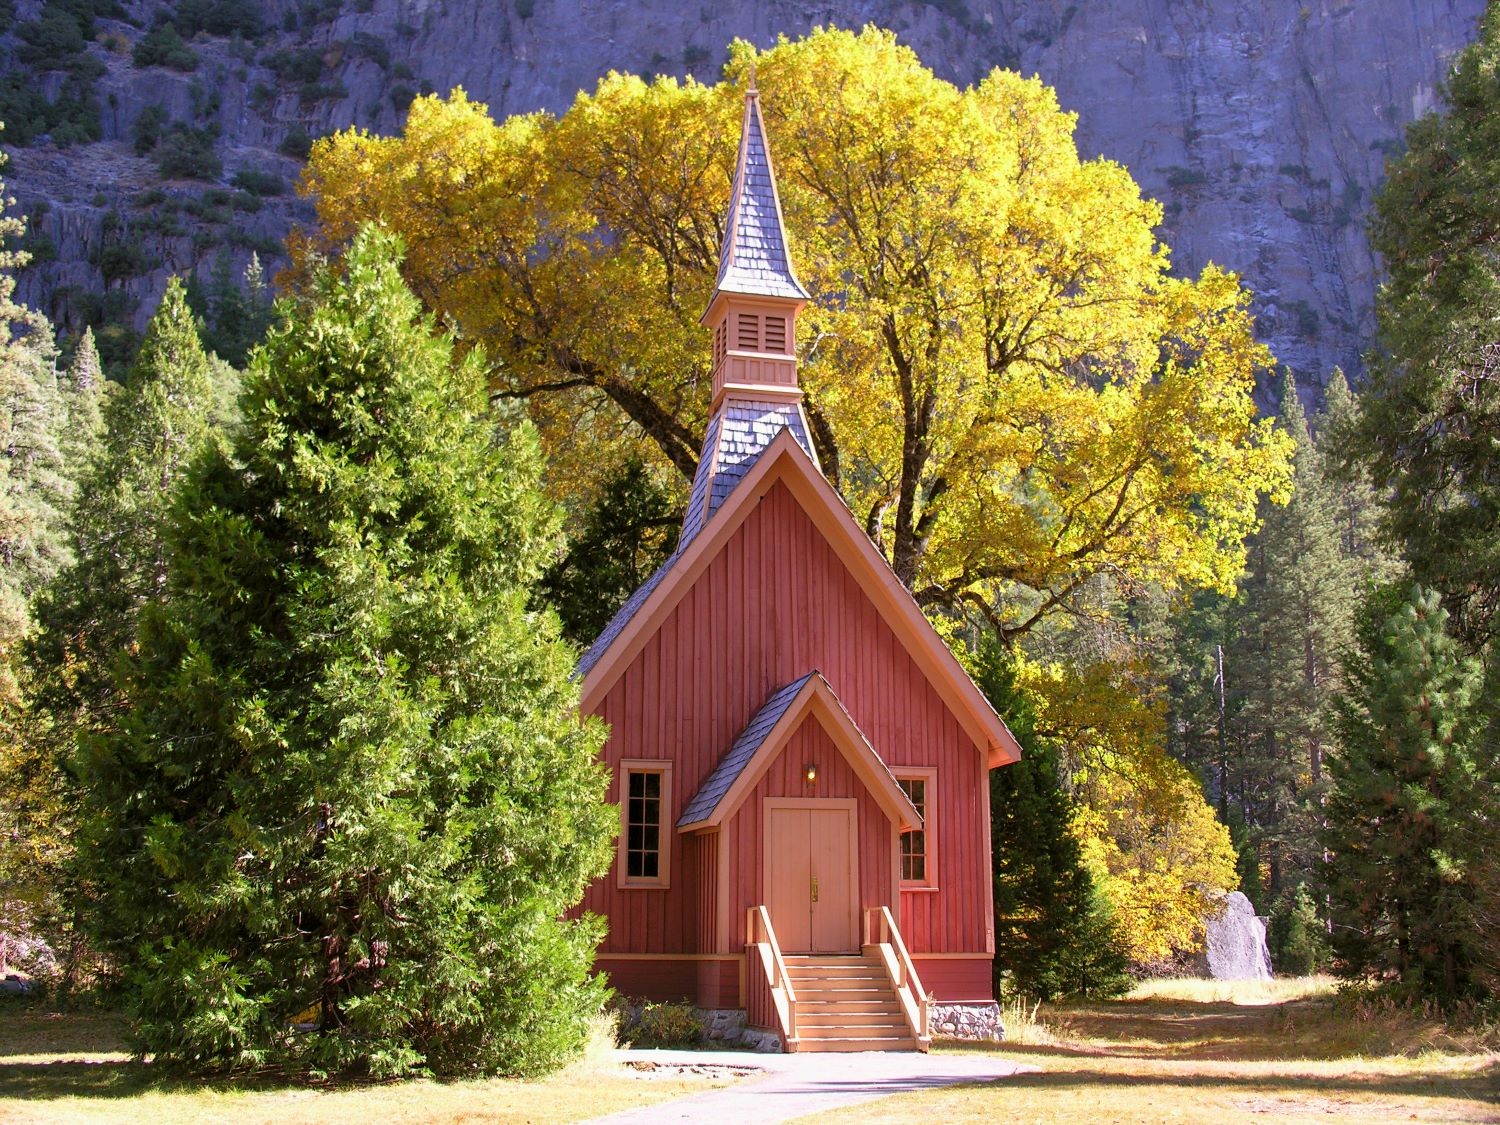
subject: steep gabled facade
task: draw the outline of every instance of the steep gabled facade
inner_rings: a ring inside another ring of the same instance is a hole
[[[621,804],[621,838],[613,872],[590,889],[582,906],[609,919],[598,963],[624,993],[747,1010],[751,1024],[775,1031],[790,1050],[926,1046],[927,996],[943,1003],[989,1003],[993,939],[987,770],[1019,758],[1015,741],[820,472],[797,382],[795,320],[808,298],[792,267],[756,91],[747,93],[739,156],[716,289],[702,320],[714,339],[712,412],[678,550],[629,600],[580,662],[583,710],[609,722],[610,799]]]

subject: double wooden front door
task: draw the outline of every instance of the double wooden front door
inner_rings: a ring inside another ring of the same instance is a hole
[[[858,951],[858,929],[856,830],[856,802],[843,800],[787,799],[767,802],[765,810],[765,899],[781,950],[788,953],[826,953]]]

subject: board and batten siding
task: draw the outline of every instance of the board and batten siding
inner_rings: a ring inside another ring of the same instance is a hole
[[[861,731],[894,772],[906,765],[936,767],[936,838],[929,846],[938,874],[938,890],[901,893],[899,924],[911,953],[989,953],[993,947],[986,759],[785,485],[775,482],[604,696],[596,711],[612,728],[604,755],[614,769],[608,800],[620,800],[618,764],[622,759],[671,759],[674,763],[669,823],[676,818],[749,720],[772,692],[812,670],[821,670]],[[600,955],[740,952],[744,927],[743,894],[733,894],[734,914],[719,925],[704,925],[695,881],[702,855],[680,845],[673,848],[667,889],[621,889],[613,871],[590,888],[582,907],[610,919]],[[718,845],[729,849],[730,885],[744,887],[762,861],[762,849],[725,837]],[[861,861],[874,849],[862,838]],[[816,795],[835,795],[820,784]],[[880,856],[890,854],[882,838]]]

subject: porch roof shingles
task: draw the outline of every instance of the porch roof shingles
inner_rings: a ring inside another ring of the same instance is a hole
[[[773,693],[752,718],[685,808],[677,823],[678,827],[702,821],[710,816],[763,744],[766,737],[792,704],[806,684],[820,673],[813,671]]]

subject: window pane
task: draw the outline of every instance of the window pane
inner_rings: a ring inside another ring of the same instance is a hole
[[[663,774],[659,771],[632,771],[627,774],[624,842],[626,877],[638,879],[655,879],[659,877],[663,805]]]

